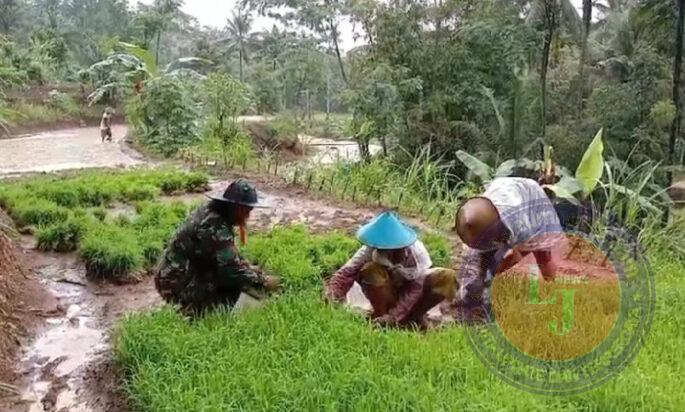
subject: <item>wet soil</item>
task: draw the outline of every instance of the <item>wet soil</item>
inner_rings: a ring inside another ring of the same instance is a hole
[[[27,290],[40,316],[34,331],[35,340],[20,343],[23,349],[15,366],[16,375],[6,378],[19,389],[19,394],[8,398],[0,407],[4,411],[126,411],[126,401],[120,389],[120,374],[112,358],[110,341],[112,329],[124,314],[150,309],[162,303],[154,287],[152,278],[148,277],[136,284],[118,285],[91,282],[86,279],[84,267],[75,254],[46,253],[35,250],[35,239],[26,235],[21,240],[21,253],[28,269],[26,278],[31,280],[38,291]],[[0,176],[7,176],[79,168],[130,166],[147,162],[122,143],[101,143],[97,128],[58,131],[20,138],[0,141]],[[361,208],[351,203],[328,198],[323,194],[312,194],[277,177],[230,172],[211,185],[210,193],[219,194],[237,177],[246,177],[254,182],[272,208],[255,210],[250,220],[252,230],[264,230],[273,226],[298,222],[306,225],[314,232],[337,230],[352,233],[363,223],[372,218],[380,208]],[[369,305],[358,288],[350,291],[350,303],[362,309]],[[162,198],[168,201],[182,200],[188,202],[207,199],[204,193]],[[136,212],[129,206],[121,204],[110,213],[130,215]],[[252,306],[258,303],[243,296],[238,306]],[[126,130],[115,127],[114,133],[117,139],[123,140]],[[409,221],[423,230],[428,227],[417,220]],[[18,324],[29,325],[27,320],[19,320]]]

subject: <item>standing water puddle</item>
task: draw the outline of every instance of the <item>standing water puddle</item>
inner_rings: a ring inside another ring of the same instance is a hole
[[[21,398],[29,404],[29,412],[58,411],[90,411],[87,407],[79,402],[77,383],[80,371],[108,347],[106,340],[106,326],[98,321],[95,304],[96,297],[85,287],[84,269],[78,264],[75,257],[46,254],[44,262],[35,270],[41,282],[60,301],[59,310],[55,311],[55,315],[47,318],[45,328],[27,349],[21,361],[21,369],[27,383]]]

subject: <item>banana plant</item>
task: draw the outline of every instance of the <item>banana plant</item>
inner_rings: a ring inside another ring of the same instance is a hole
[[[595,189],[600,182],[605,166],[603,154],[604,150],[603,137],[603,129],[600,129],[586,150],[578,167],[575,172],[575,176],[563,175],[558,182],[551,184],[544,184],[543,187],[553,193],[558,197],[566,199],[575,204],[580,203],[580,200],[588,197]],[[552,163],[552,148],[546,150],[547,156],[547,162]]]
[[[530,160],[525,158],[508,160],[502,163],[496,168],[491,167],[476,157],[460,149],[456,154],[458,159],[467,167],[470,173],[474,176],[485,186],[494,179],[499,177],[520,176],[534,177],[538,173],[542,166],[542,162]]]
[[[175,76],[181,73],[189,73],[194,76],[215,64],[208,60],[195,57],[186,57],[175,60],[168,64],[164,69],[160,69],[154,56],[149,50],[133,44],[122,42],[118,42],[118,48],[124,52],[113,54],[101,61],[92,65],[85,73],[96,82],[97,88],[88,96],[89,104],[95,104],[105,96],[110,95],[118,90],[124,90],[127,84],[133,84],[138,92],[146,80],[162,76]]]

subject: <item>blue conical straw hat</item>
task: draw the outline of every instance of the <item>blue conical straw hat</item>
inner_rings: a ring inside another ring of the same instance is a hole
[[[416,232],[407,225],[392,211],[387,211],[377,216],[368,223],[360,228],[357,233],[357,237],[363,244],[376,249],[400,249],[408,247],[414,244],[418,238]]]

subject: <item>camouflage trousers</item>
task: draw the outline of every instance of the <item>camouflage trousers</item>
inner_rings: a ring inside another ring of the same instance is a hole
[[[241,295],[241,288],[231,288],[221,285],[217,280],[213,273],[198,273],[190,268],[179,268],[162,266],[157,272],[155,279],[155,287],[163,299],[168,303],[180,306],[183,313],[190,315],[198,315],[206,311],[223,306],[233,307]]]

